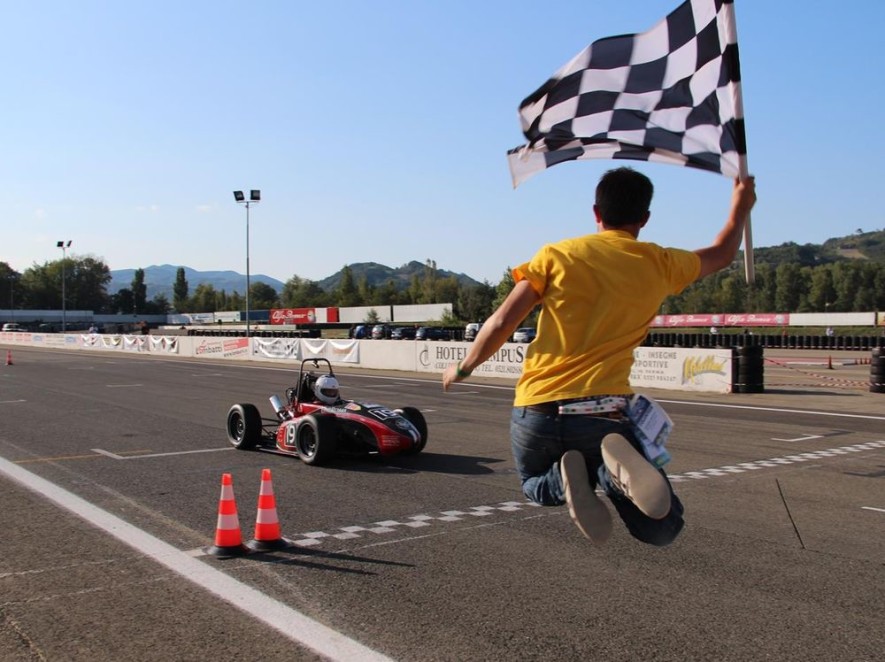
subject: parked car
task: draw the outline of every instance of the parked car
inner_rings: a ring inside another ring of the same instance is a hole
[[[451,333],[446,329],[435,327],[419,327],[416,332],[415,340],[451,340]]]
[[[415,327],[394,327],[391,331],[390,339],[415,339],[417,330]]]
[[[518,343],[530,343],[536,338],[536,329],[529,327],[520,327],[513,333],[512,341]]]
[[[476,336],[481,328],[483,323],[468,323],[465,328],[464,339],[466,341],[471,341],[475,340]]]
[[[371,335],[371,339],[386,339],[390,338],[391,332],[390,327],[385,324],[377,324],[372,328]]]
[[[19,324],[15,323],[4,323],[2,327],[2,332],[19,332],[24,330]]]

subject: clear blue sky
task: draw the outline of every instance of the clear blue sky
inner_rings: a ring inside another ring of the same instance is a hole
[[[112,270],[167,264],[246,273],[245,209],[233,201],[232,190],[260,188],[263,201],[250,214],[250,271],[285,280],[294,274],[318,281],[350,263],[372,261],[395,267],[412,260],[435,259],[437,266],[496,284],[507,267],[527,260],[544,243],[593,231],[591,207],[596,179],[612,165],[631,165],[653,177],[657,190],[644,239],[691,249],[706,245],[718,231],[727,209],[732,183],[721,176],[671,166],[602,161],[566,163],[547,170],[512,190],[505,153],[523,142],[517,117],[518,103],[586,45],[601,37],[646,30],[679,4],[678,0],[559,0],[548,3],[496,0],[298,2],[292,1],[0,1],[4,26],[0,57],[3,91],[0,131],[1,260],[19,271],[62,257],[56,241],[73,240],[69,255],[101,257]],[[754,246],[822,242],[831,237],[883,228],[885,66],[881,43],[885,4],[882,0],[806,1],[736,0],[750,169],[756,175],[759,199],[752,221]]]

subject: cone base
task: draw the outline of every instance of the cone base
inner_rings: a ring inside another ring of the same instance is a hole
[[[262,540],[252,540],[246,543],[246,547],[250,550],[255,551],[268,551],[285,549],[291,546],[291,543],[287,540],[283,538],[277,538],[279,539],[266,541]]]
[[[241,545],[223,546],[214,545],[206,549],[207,554],[215,556],[218,558],[232,558],[246,555],[251,551],[245,545],[239,544]]]

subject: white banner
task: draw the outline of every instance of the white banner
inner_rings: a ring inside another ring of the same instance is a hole
[[[459,342],[416,342],[415,346],[417,371],[421,372],[442,373],[447,366],[464,358],[471,347],[473,343]],[[506,343],[491,357],[485,362],[473,370],[473,374],[477,376],[510,378],[517,379],[521,374],[527,344],[517,343]]]
[[[179,354],[179,345],[178,338],[173,336],[148,336],[150,343],[149,350],[153,352],[175,354]]]
[[[355,340],[332,340],[310,339],[302,339],[301,343],[302,359],[319,358],[326,358],[332,363],[338,362],[351,363],[359,363],[359,341]]]
[[[141,335],[123,335],[123,351],[131,351],[140,352],[149,351],[150,348],[147,341],[149,337]]]
[[[297,360],[300,354],[299,350],[300,344],[298,338],[275,338],[271,339],[255,338],[253,341],[253,356],[257,356],[262,358],[287,360]]]
[[[83,334],[79,336],[81,345],[86,348],[105,350],[118,350],[123,348],[123,340],[121,336],[115,335]]]
[[[705,349],[659,348],[639,347],[634,352],[634,362],[630,376],[631,387],[728,393],[732,391],[732,352],[728,349]]]

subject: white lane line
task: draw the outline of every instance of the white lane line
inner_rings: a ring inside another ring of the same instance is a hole
[[[20,399],[16,400],[0,401],[0,404],[5,404],[22,403],[27,401],[23,399]]]
[[[0,457],[0,472],[23,486],[108,533],[145,556],[152,559],[174,573],[201,587],[276,630],[285,637],[335,661],[387,661],[391,659],[237,580],[60,487]]]
[[[227,447],[171,452],[123,456],[101,449],[89,449],[94,452],[116,460],[130,460],[171,456],[191,454],[234,450],[232,446]]]
[[[140,387],[144,385],[142,384],[107,384],[106,387],[109,388],[119,388],[136,387]]]
[[[885,509],[881,508],[869,507],[864,506],[862,509],[885,513]]]
[[[807,434],[807,435],[799,437],[789,439],[779,438],[771,438],[772,440],[777,441],[791,442],[805,441],[818,438],[822,438],[822,436],[820,435]]]

